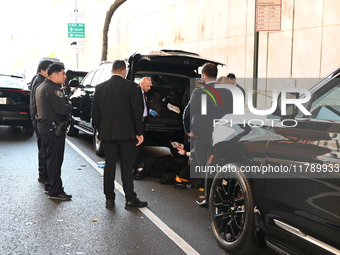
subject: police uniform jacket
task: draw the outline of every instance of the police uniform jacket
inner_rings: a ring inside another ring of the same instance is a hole
[[[38,122],[41,122],[47,125],[51,125],[56,118],[60,120],[66,120],[71,112],[72,108],[71,104],[68,103],[62,90],[59,84],[57,84],[52,81],[48,79],[44,79],[46,80],[37,88],[36,93],[36,100],[37,114],[36,118]]]
[[[92,103],[92,125],[99,130],[98,138],[101,140],[123,140],[136,139],[136,135],[142,135],[143,133],[142,113],[141,100],[138,92],[138,88],[136,83],[129,81],[118,75],[113,75],[110,79],[96,86]]]

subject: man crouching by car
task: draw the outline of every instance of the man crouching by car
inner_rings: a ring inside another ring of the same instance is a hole
[[[59,64],[51,64],[48,69],[48,78],[36,89],[37,125],[38,131],[41,137],[42,143],[46,153],[45,157],[48,179],[48,183],[45,183],[45,193],[48,193],[48,198],[58,200],[69,200],[73,197],[65,193],[63,187],[61,177],[61,168],[63,161],[64,154],[66,129],[71,111],[71,102],[67,101],[61,88],[61,85],[64,84],[66,77],[64,65]]]

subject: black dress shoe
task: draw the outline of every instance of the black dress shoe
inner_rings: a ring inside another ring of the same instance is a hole
[[[49,183],[45,183],[45,187],[44,192],[46,194],[48,194],[50,186],[50,184]]]
[[[65,200],[63,201],[70,200],[72,197],[72,195],[69,195],[65,193],[62,193],[58,195],[49,195],[48,198],[54,200]]]
[[[196,200],[198,201],[195,202],[196,205],[206,208],[208,208],[208,204],[206,200],[205,199],[201,201]]]
[[[137,198],[138,199],[134,202],[126,202],[125,209],[128,209],[139,208],[145,207],[149,204],[145,201],[141,201]]]
[[[107,199],[106,202],[106,208],[113,208],[115,206],[115,202],[114,199]]]

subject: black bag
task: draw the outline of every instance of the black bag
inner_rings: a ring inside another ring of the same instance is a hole
[[[156,157],[152,165],[147,168],[147,173],[155,177],[160,177],[164,169],[169,165],[171,165],[172,160],[173,160],[171,155],[166,155],[164,156]]]
[[[175,182],[176,175],[178,175],[181,170],[186,163],[187,159],[186,160],[182,158],[176,158],[171,155],[164,155],[166,156],[162,156],[155,158],[154,163],[147,169],[147,173],[155,177],[158,177],[159,182],[163,184],[171,184]]]
[[[176,174],[177,173],[173,173],[172,172],[168,173],[164,173],[160,176],[159,181],[162,184],[173,184],[175,182]]]

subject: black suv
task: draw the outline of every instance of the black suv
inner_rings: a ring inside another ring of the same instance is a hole
[[[202,66],[207,62],[211,62],[220,65],[224,65],[215,61],[205,58],[200,57],[198,54],[176,50],[162,50],[145,55],[136,53],[129,57],[127,68],[127,79],[138,83],[145,76],[150,77],[153,83],[152,88],[147,94],[151,114],[146,125],[145,143],[148,145],[170,146],[170,141],[177,141],[181,142],[186,141],[182,121],[182,113],[190,97],[191,90],[194,88],[194,78],[201,77],[198,73],[198,68]],[[111,77],[112,62],[105,61],[98,68],[88,73],[88,74],[74,92],[70,99],[73,105],[72,120],[68,130],[68,135],[73,136],[77,135],[80,130],[93,136],[93,141],[95,151],[97,155],[103,155],[103,149],[100,140],[97,139],[97,130],[94,130],[91,124],[91,110],[92,98],[96,85],[107,80]]]
[[[214,178],[209,199],[209,207],[213,233],[219,244],[230,254],[255,254],[257,247],[266,245],[282,254],[340,254],[340,99],[340,67],[317,83],[307,91],[312,98],[302,105],[312,114],[306,114],[292,105],[288,105],[289,116],[280,114],[280,107],[273,115],[261,116],[245,116],[237,121],[235,115],[226,115],[216,126],[213,134],[214,140],[210,166],[220,170]],[[307,89],[304,94],[300,93],[299,98],[306,98]],[[225,120],[235,119],[232,125]]]

